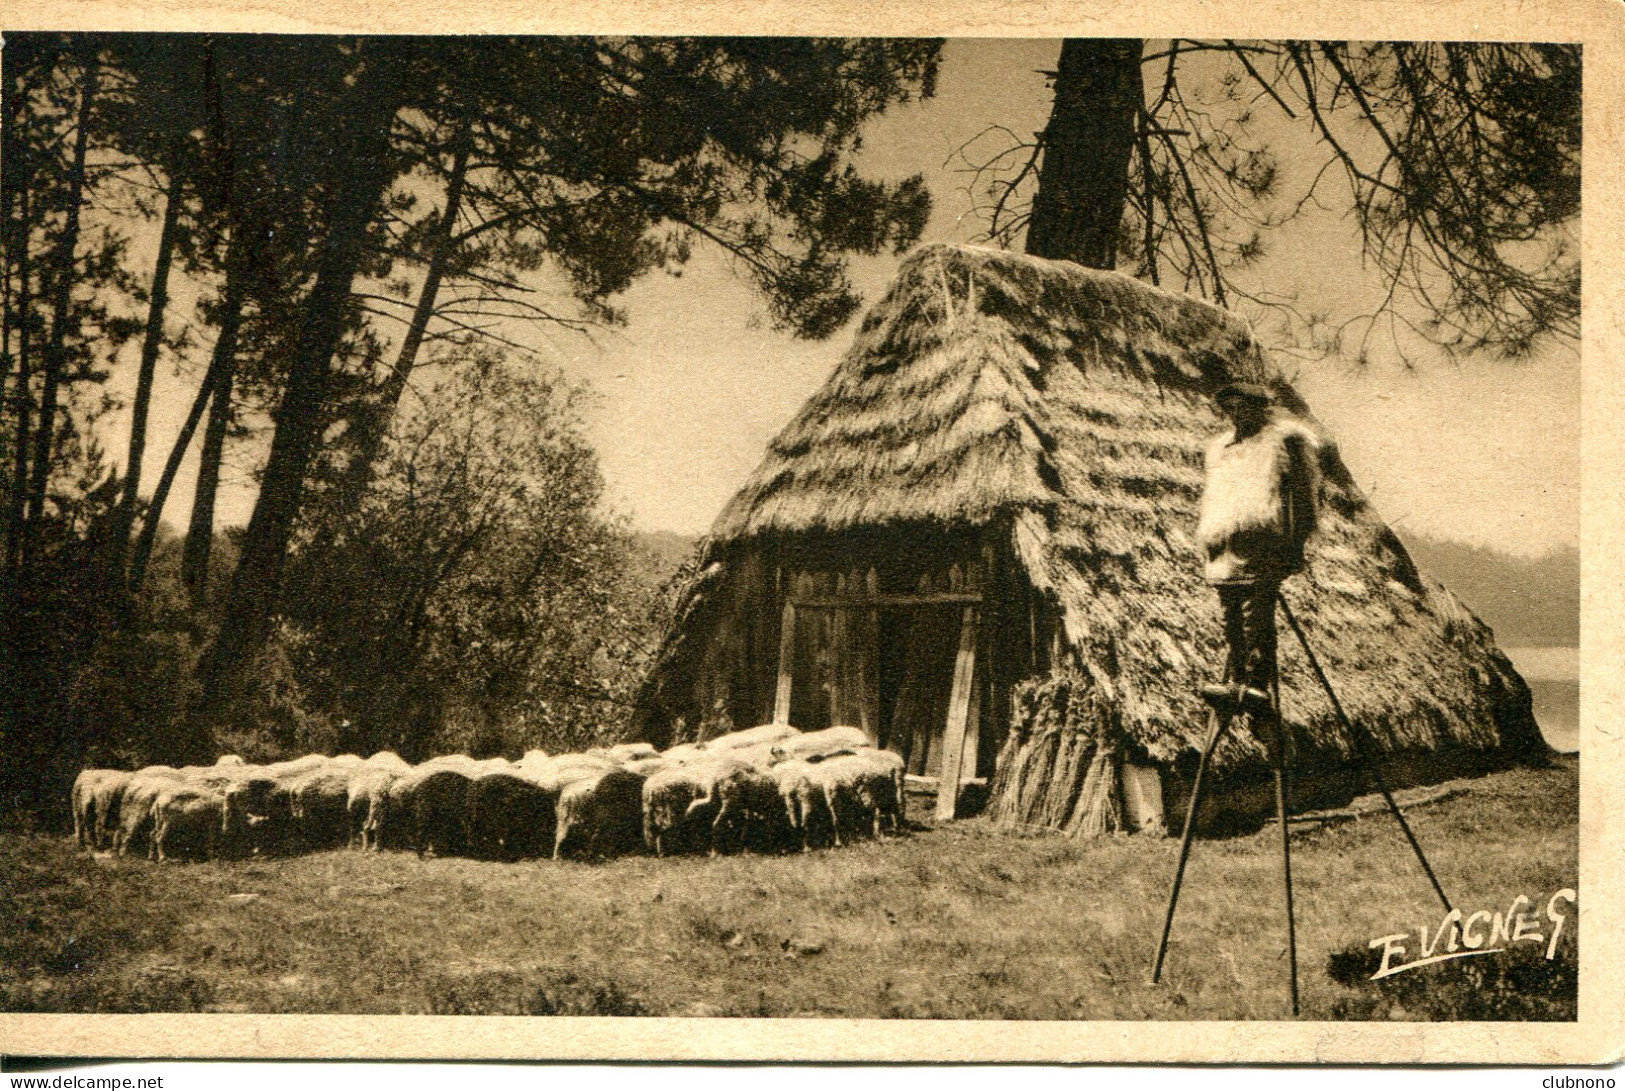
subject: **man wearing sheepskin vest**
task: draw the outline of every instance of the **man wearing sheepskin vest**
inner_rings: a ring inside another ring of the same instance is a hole
[[[1231,383],[1214,395],[1220,412],[1230,420],[1233,428],[1213,438],[1205,451],[1205,478],[1197,537],[1204,554],[1206,581],[1217,589],[1223,611],[1227,649],[1226,683],[1204,685],[1203,697],[1217,707],[1260,715],[1269,713],[1276,668],[1275,602],[1281,582],[1304,566],[1304,544],[1316,525],[1318,446],[1315,436],[1298,422],[1276,414],[1270,390],[1253,383]]]

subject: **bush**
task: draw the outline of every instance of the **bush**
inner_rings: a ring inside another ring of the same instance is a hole
[[[109,634],[99,643],[90,660],[79,673],[69,699],[73,717],[82,725],[81,736],[86,742],[85,764],[132,768],[160,762],[177,764],[200,759],[212,760],[204,744],[187,725],[188,706],[197,691],[192,675],[202,646],[185,631],[132,629]]]
[[[1576,946],[1567,932],[1554,958],[1548,961],[1544,944],[1518,943],[1504,952],[1449,961],[1373,981],[1371,977],[1380,966],[1381,951],[1358,943],[1330,954],[1326,972],[1336,983],[1358,991],[1360,995],[1338,999],[1331,1008],[1334,1019],[1389,1019],[1447,1021],[1572,1021],[1577,1018],[1578,962]]]
[[[318,491],[284,588],[282,637],[305,706],[331,723],[352,722],[347,748],[365,751],[388,747],[412,761],[443,752],[516,756],[527,748],[576,749],[620,735],[618,707],[640,662],[628,649],[623,583],[631,544],[623,528],[600,512],[604,483],[579,421],[578,395],[559,379],[508,363],[491,353],[438,360],[444,377],[418,409],[398,415],[367,492],[354,501],[342,490]]]

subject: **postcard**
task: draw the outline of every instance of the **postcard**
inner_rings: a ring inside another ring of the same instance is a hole
[[[1621,1058],[1621,716],[1617,397],[1621,12],[1607,4],[1409,3],[1310,11],[1286,5],[610,5],[66,5],[24,0],[2,17],[4,285],[0,753],[0,1052],[37,1056],[578,1061],[1604,1063]]]

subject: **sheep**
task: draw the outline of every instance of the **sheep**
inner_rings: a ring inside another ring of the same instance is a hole
[[[513,769],[516,774],[556,794],[568,782],[620,768],[617,763],[599,754],[586,753],[560,755],[532,763],[521,763]]]
[[[378,827],[375,832],[376,844],[386,848],[411,848],[415,846],[415,799],[418,788],[432,774],[445,768],[445,765],[435,765],[432,759],[411,767],[408,771],[389,783],[384,792],[384,806],[375,811]]]
[[[777,743],[796,738],[802,734],[797,728],[787,724],[773,723],[736,731],[708,740],[704,746],[713,753],[767,743]]]
[[[222,826],[223,796],[210,788],[193,784],[175,783],[159,792],[152,807],[154,825],[152,843],[158,862],[165,862],[178,851],[190,850],[206,860],[217,855],[218,839]]]
[[[604,756],[617,763],[623,765],[632,761],[657,757],[660,753],[653,745],[646,742],[634,742],[613,745],[608,747],[595,748],[588,753]]]
[[[162,791],[183,783],[179,769],[165,765],[146,767],[132,774],[124,786],[119,799],[119,827],[113,847],[120,857],[127,854],[132,846],[145,837],[149,856],[155,856],[156,850],[151,837],[153,822],[153,806]]]
[[[722,847],[724,830],[732,830],[736,836],[736,844],[742,847],[749,843],[751,833],[755,833],[758,848],[766,849],[778,842],[777,832],[785,825],[778,780],[769,767],[747,764],[732,770],[719,778],[715,786],[715,796],[719,802],[711,826],[711,855],[716,855]],[[696,798],[689,806],[689,812],[694,813],[708,801]]]
[[[383,750],[375,753],[366,759],[365,764],[383,770],[403,774],[413,767],[392,750]]]
[[[126,771],[107,769],[88,769],[79,773],[73,784],[71,794],[76,842],[79,846],[93,851],[105,847],[118,819],[118,804],[124,786],[132,775]]]
[[[650,776],[644,783],[642,803],[644,842],[658,855],[665,855],[666,849],[676,846],[697,848],[702,828],[709,832],[721,804],[718,792],[718,782],[741,769],[750,769],[749,764],[730,754],[719,754],[684,764],[670,764]],[[703,814],[704,826],[699,825]]]
[[[295,829],[307,848],[335,847],[348,831],[348,805],[350,784],[353,776],[361,771],[359,760],[355,765],[333,764],[313,770],[283,783],[289,802],[289,810]]]
[[[525,770],[542,767],[551,759],[547,751],[533,748],[526,750],[522,757],[513,763],[514,770],[523,776]]]
[[[267,853],[282,846],[292,829],[291,799],[284,782],[269,774],[266,767],[256,769],[250,766],[244,774],[222,789],[222,840],[227,853],[249,855]]]
[[[814,759],[835,754],[841,751],[872,747],[872,741],[861,729],[849,726],[836,726],[825,729],[808,732],[776,742],[774,746],[786,758]]]
[[[512,764],[511,773],[525,779],[531,779],[545,772],[554,759],[550,758],[544,750],[529,750],[517,761]]]
[[[508,773],[512,771],[514,765],[501,757],[493,757],[473,761],[471,770],[468,774],[471,778],[498,773]]]
[[[325,755],[311,754],[296,759],[268,764],[263,767],[263,772],[271,778],[280,780],[299,776],[325,766],[329,760]]]
[[[895,832],[901,826],[903,770],[901,759],[891,752],[865,747],[813,761],[794,759],[775,766],[772,773],[778,783],[787,816],[800,835],[804,852],[809,847],[810,827],[816,813],[828,813],[834,845],[842,845],[843,811],[857,810],[868,821],[873,835],[880,836],[884,818]]]
[[[373,810],[374,827],[372,844],[376,847],[399,848],[414,845],[415,811],[414,798],[418,788],[427,778],[436,772],[451,769],[462,773],[471,763],[471,759],[463,757],[459,766],[454,766],[441,759],[432,759],[410,769],[385,787],[380,806]]]
[[[475,760],[464,754],[445,754],[432,757],[414,767],[414,771],[432,771],[437,769],[448,768],[460,770],[470,770],[476,765]]]
[[[188,765],[180,768],[178,772],[184,780],[191,784],[221,790],[244,776],[243,767],[210,765],[206,766]]]
[[[864,748],[852,752],[839,754],[811,764],[813,780],[822,790],[825,804],[833,822],[835,844],[840,845],[841,821],[840,806],[843,802],[857,808],[859,817],[868,820],[873,836],[880,837],[883,818],[889,818],[894,831],[900,826],[902,791],[902,761],[889,751]]]
[[[116,837],[120,819],[120,809],[123,792],[132,774],[121,770],[108,770],[92,791],[92,802],[94,810],[94,827],[91,831],[95,847],[100,850],[111,848]]]
[[[496,859],[515,859],[542,854],[554,838],[558,790],[550,791],[534,781],[512,773],[493,773],[474,779],[467,790],[468,850],[471,855]]]
[[[887,749],[868,747],[855,748],[855,755],[870,765],[874,797],[874,835],[880,836],[882,819],[894,835],[901,831],[905,818],[905,763],[901,756]]]
[[[712,756],[705,743],[683,743],[672,747],[660,753],[660,758],[669,765],[682,765],[704,760]]]
[[[781,742],[765,742],[750,746],[733,748],[719,753],[713,757],[725,756],[731,759],[742,762],[754,768],[765,769],[792,756],[785,753]]]
[[[653,756],[623,762],[621,767],[628,771],[647,778],[668,767],[669,763],[665,758],[658,756]]]
[[[810,851],[809,820],[816,807],[822,800],[822,795],[814,783],[812,775],[812,764],[803,759],[791,759],[778,764],[769,770],[769,775],[775,783],[791,829],[799,838],[802,852]]]
[[[618,767],[574,779],[562,787],[557,803],[554,859],[561,859],[567,846],[579,845],[587,856],[599,857],[629,850],[638,843],[644,778]]]
[[[218,766],[243,766],[247,763],[241,756],[234,754],[227,754],[218,757],[215,764]]]
[[[383,824],[390,786],[405,774],[387,767],[366,770],[351,778],[346,797],[346,809],[349,831],[349,845],[362,851],[379,849],[379,833]]]
[[[437,768],[415,782],[410,790],[413,846],[421,858],[432,851],[437,857],[463,851],[467,838],[467,797],[472,778],[461,771],[451,768]]]
[[[70,791],[70,804],[73,818],[75,843],[81,848],[91,848],[93,843],[91,832],[94,822],[92,794],[95,785],[106,771],[99,769],[85,769],[77,774]]]

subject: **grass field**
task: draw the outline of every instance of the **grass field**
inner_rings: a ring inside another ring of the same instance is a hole
[[[1163,986],[1146,981],[1178,841],[1126,838],[1080,843],[1044,834],[1010,835],[973,820],[807,856],[621,859],[598,865],[538,861],[516,864],[332,852],[305,857],[155,866],[144,860],[87,857],[62,836],[0,835],[0,1007],[9,1010],[810,1016],[1077,1019],[1282,1018],[1287,965],[1276,830],[1196,845]],[[1442,914],[1391,819],[1377,815],[1328,825],[1295,824],[1293,841],[1304,1015],[1313,1018],[1427,1018],[1404,999],[1357,978],[1349,988],[1327,973],[1332,954],[1394,932],[1438,927]],[[1577,765],[1569,761],[1458,783],[1462,793],[1410,812],[1415,829],[1458,908],[1502,910],[1520,893],[1542,906],[1556,889],[1577,886]],[[1456,961],[1388,979],[1437,990]],[[1572,993],[1534,1017],[1572,1017]],[[1497,956],[1472,959],[1474,989]]]

